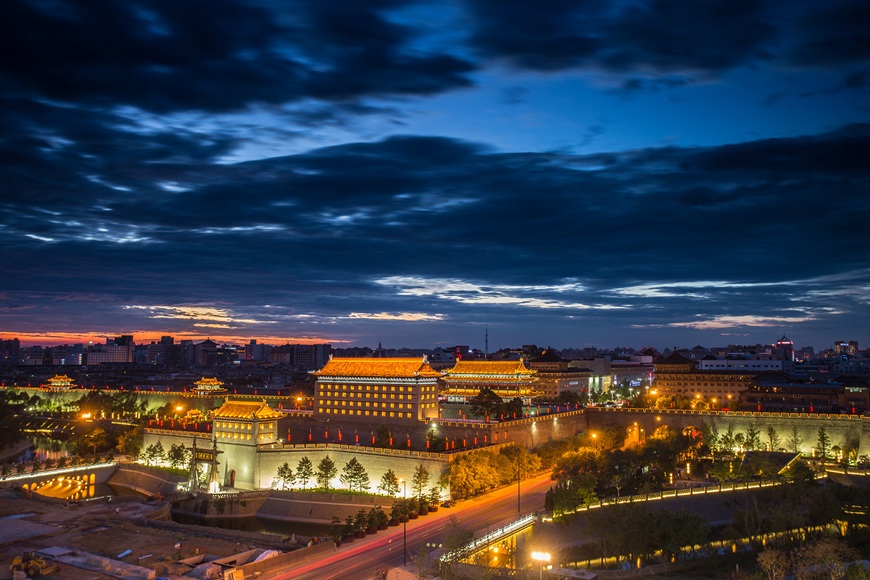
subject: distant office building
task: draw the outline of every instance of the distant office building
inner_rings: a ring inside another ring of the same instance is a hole
[[[610,356],[602,356],[589,359],[584,359],[572,360],[569,364],[569,368],[576,369],[586,369],[591,371],[588,389],[590,394],[595,393],[609,393],[613,385],[612,362]]]
[[[846,354],[852,356],[857,356],[859,353],[859,346],[858,341],[834,341],[834,352],[839,355],[840,354]]]
[[[107,337],[104,345],[99,344],[89,345],[82,357],[82,363],[88,365],[97,365],[111,363],[133,363],[134,342],[132,335],[125,335],[112,339]]]
[[[778,359],[775,360],[770,357],[764,356],[760,358],[752,356],[746,357],[706,358],[700,361],[698,368],[701,370],[718,370],[764,372],[783,371],[783,361]]]
[[[15,338],[14,339],[4,340],[0,340],[0,365],[15,365],[19,363],[20,349],[20,344],[19,339]]]
[[[271,345],[262,344],[258,344],[256,340],[250,340],[249,344],[245,345],[244,360],[253,361],[269,361],[269,357],[271,349]]]
[[[570,361],[561,357],[552,349],[547,349],[540,356],[527,361],[530,369],[536,371],[538,380],[535,387],[540,392],[543,399],[549,401],[554,400],[560,392],[565,391],[580,395],[588,394],[589,384],[592,373],[591,369],[571,367]]]
[[[217,363],[218,345],[209,338],[204,341],[195,345],[194,349],[195,357],[195,364],[202,367],[209,367]]]
[[[773,345],[773,352],[780,360],[793,363],[795,359],[794,354],[794,343],[784,335],[777,341]]]
[[[713,408],[732,407],[739,401],[741,393],[748,390],[757,373],[738,370],[701,370],[696,367],[696,362],[677,353],[656,360],[656,374],[649,394],[657,397],[668,396],[680,396],[707,401]]]
[[[272,347],[269,353],[269,361],[273,363],[288,365],[301,370],[316,370],[321,368],[327,363],[332,352],[331,344],[326,343],[322,344],[305,345],[295,344],[288,344],[277,347]]]
[[[153,365],[174,367],[179,365],[181,361],[180,353],[180,347],[174,343],[174,337],[170,336],[162,336],[159,342],[153,342],[147,347],[146,358],[146,362]]]

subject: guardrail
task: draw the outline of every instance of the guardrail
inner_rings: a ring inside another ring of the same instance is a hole
[[[444,563],[446,563],[457,560],[473,552],[496,541],[500,538],[514,533],[529,526],[533,525],[538,518],[537,514],[529,514],[518,519],[496,530],[476,539],[456,550],[443,554],[440,559]]]

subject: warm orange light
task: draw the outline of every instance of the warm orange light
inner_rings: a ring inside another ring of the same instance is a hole
[[[82,413],[81,418],[84,419],[91,419],[91,415],[92,416],[90,412],[84,412],[86,413]]]

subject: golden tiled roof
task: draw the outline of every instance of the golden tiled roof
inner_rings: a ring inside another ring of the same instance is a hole
[[[224,383],[216,379],[216,377],[209,378],[204,377],[200,380],[195,382],[196,388],[200,390],[216,389],[220,389]]]
[[[74,386],[74,380],[65,375],[61,375],[59,374],[48,380],[48,385],[53,387]]]
[[[233,401],[229,400],[214,412],[214,418],[227,419],[277,419],[284,415],[280,412],[272,409],[264,402]]]
[[[337,358],[333,357],[319,372],[315,373],[317,376],[391,378],[401,378],[440,377],[440,373],[434,370],[424,358]]]
[[[523,360],[502,361],[458,360],[454,367],[447,371],[447,378],[454,374],[469,375],[478,375],[482,378],[486,375],[520,375],[531,376],[537,374],[534,370],[527,368]]]

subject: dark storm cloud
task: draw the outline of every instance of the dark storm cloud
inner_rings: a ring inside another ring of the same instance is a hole
[[[32,142],[23,148],[42,165],[6,171],[8,191],[51,191],[66,203],[48,203],[37,196],[4,197],[1,214],[5,265],[16,276],[8,281],[7,304],[28,303],[63,280],[64,296],[40,301],[40,320],[53,321],[51,303],[62,307],[68,324],[80,327],[97,311],[114,311],[119,320],[145,320],[156,312],[171,317],[181,305],[228,305],[228,313],[209,323],[267,333],[272,325],[312,332],[336,324],[370,324],[387,332],[392,320],[421,318],[418,328],[460,330],[459,322],[535,325],[595,324],[660,328],[669,324],[775,328],[850,311],[867,298],[861,288],[870,281],[870,265],[858,251],[870,213],[870,125],[856,125],[823,135],[707,148],[661,148],[591,155],[500,153],[480,144],[444,138],[408,136],[325,148],[296,155],[231,165],[214,165],[191,154],[186,163],[153,163],[135,152],[110,176],[130,189],[122,192],[87,179],[60,179],[74,161]],[[160,318],[163,328],[190,328],[189,323]],[[165,181],[181,184],[173,192],[156,185]],[[10,325],[19,313],[3,313]],[[76,300],[77,293],[102,300]]]
[[[776,29],[765,20],[762,3],[749,0],[691,3],[663,0],[624,4],[594,0],[579,1],[549,0],[534,3],[496,0],[469,0],[470,9],[478,26],[472,42],[485,56],[507,59],[518,66],[539,70],[554,70],[586,66],[622,71],[645,67],[656,71],[695,70],[722,71],[762,55],[764,44],[773,38]]]
[[[412,95],[429,94],[467,85],[472,64],[445,52],[427,54],[406,45],[415,38],[413,30],[389,21],[381,14],[392,2],[278,2],[260,5],[244,2],[176,2],[169,0],[121,3],[108,1],[68,2],[31,2],[12,0],[0,8],[0,79],[9,91],[55,100],[106,106],[125,104],[156,112],[183,110],[226,111],[240,109],[254,103],[286,103],[309,97],[331,100],[349,99],[375,95]]]
[[[624,81],[624,89],[665,88],[673,86],[667,75],[682,71],[697,71],[718,76],[731,69],[769,61],[792,67],[847,67],[854,64],[866,64],[870,51],[870,18],[864,2],[853,0],[838,0],[822,3],[808,2],[786,3],[756,0],[718,0],[710,2],[685,2],[677,0],[650,0],[624,3],[595,0],[548,0],[532,3],[515,0],[467,0],[473,19],[472,45],[485,57],[505,60],[516,67],[544,71],[554,71],[575,68],[601,69],[617,73],[664,75],[667,82],[646,83],[635,75]],[[692,79],[678,79],[682,84]]]
[[[27,233],[73,243],[67,246],[26,244],[28,259],[47,251],[73,266],[81,253],[100,255],[93,268],[152,277],[146,286],[159,286],[160,277],[174,270],[208,278],[223,263],[242,269],[235,287],[260,286],[263,272],[275,269],[277,256],[284,256],[275,278],[329,279],[337,267],[347,279],[340,288],[381,276],[415,275],[521,284],[530,277],[547,285],[567,278],[582,279],[602,290],[645,279],[736,279],[760,281],[824,275],[855,264],[854,250],[870,209],[867,198],[870,128],[856,125],[824,136],[775,140],[703,149],[655,149],[589,156],[496,153],[480,145],[443,138],[397,137],[374,143],[337,146],[293,156],[227,166],[130,164],[140,183],[129,192],[116,192],[87,181],[56,182],[51,171],[19,177],[11,189],[32,190],[44,179],[78,203],[56,208],[57,215],[41,213],[38,198],[4,204],[5,211],[28,219],[5,221],[6,237],[21,245]],[[150,177],[191,183],[189,190],[156,194],[159,190],[141,179]],[[113,236],[148,237],[147,243],[112,244]],[[81,241],[99,225],[108,230],[103,238]],[[764,268],[758,268],[759,250],[764,254]],[[831,195],[837,203],[819,203]],[[621,301],[601,295],[616,306]]]

